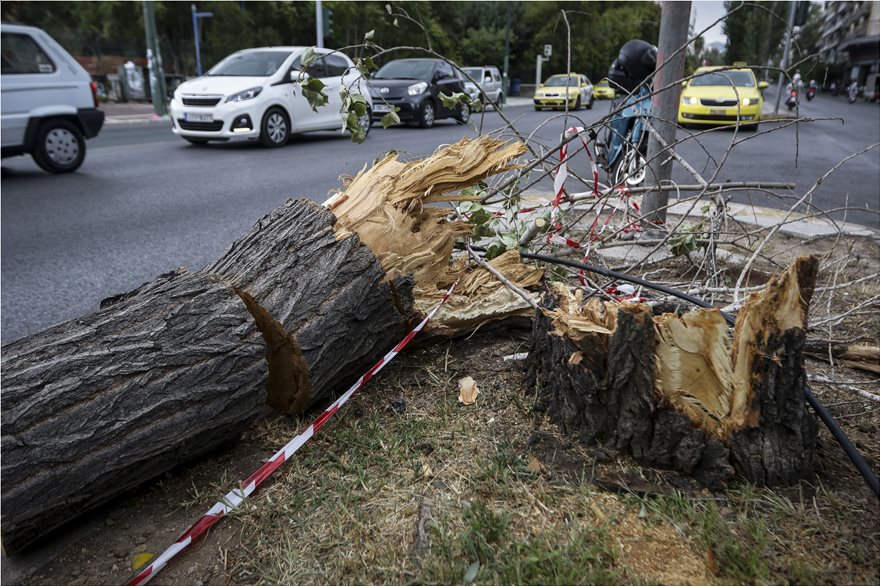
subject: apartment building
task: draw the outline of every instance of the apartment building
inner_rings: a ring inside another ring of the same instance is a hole
[[[873,0],[843,1],[824,1],[824,10],[822,32],[819,51],[822,61],[829,64],[846,64],[847,79],[855,79],[862,86],[866,86],[866,94],[871,95],[880,90],[880,2]]]

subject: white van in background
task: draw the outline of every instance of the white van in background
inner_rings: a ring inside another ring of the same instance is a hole
[[[103,125],[104,113],[98,109],[97,89],[86,70],[50,36],[39,28],[2,23],[0,28],[2,39],[2,66],[0,70],[0,92],[2,96],[0,107],[0,133],[2,137],[2,158],[29,153],[40,167],[49,172],[58,173],[75,171],[83,163],[86,150],[85,138],[91,138],[97,135]]]

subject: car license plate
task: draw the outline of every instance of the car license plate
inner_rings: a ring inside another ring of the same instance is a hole
[[[374,112],[390,112],[391,110],[391,106],[384,104],[374,104],[373,109]]]
[[[184,113],[184,120],[188,122],[213,122],[213,115],[209,113]]]
[[[725,115],[726,111],[722,109],[710,109],[710,115]]]

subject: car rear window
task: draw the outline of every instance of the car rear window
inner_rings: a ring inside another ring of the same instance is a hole
[[[29,35],[3,32],[0,41],[2,45],[2,74],[50,74],[56,72],[56,66],[48,56]]]
[[[230,55],[224,59],[207,72],[206,76],[241,76],[266,77],[274,74],[290,55],[291,51],[249,51]]]
[[[396,60],[388,63],[381,67],[373,77],[376,79],[403,79],[430,80],[433,72],[435,63],[431,61],[409,60]]]
[[[570,77],[563,76],[559,77],[552,77],[548,79],[545,85],[550,86],[571,86],[575,87],[579,85],[579,81],[577,77],[572,76]]]
[[[740,87],[755,87],[755,80],[751,71],[739,71],[732,70],[728,71],[723,71],[700,74],[691,81],[691,86],[731,86],[731,84]]]

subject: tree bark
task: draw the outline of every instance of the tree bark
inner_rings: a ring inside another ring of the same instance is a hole
[[[271,412],[266,402],[282,412],[296,414],[348,384],[373,363],[405,332],[412,314],[411,282],[404,276],[389,284],[375,255],[353,235],[337,241],[332,214],[310,201],[289,202],[262,219],[218,261],[196,273],[170,273],[128,294],[106,301],[100,311],[59,325],[4,346],[2,360],[2,540],[5,551],[12,554],[80,514],[141,483],[237,437],[255,418]]]
[[[815,419],[807,412],[803,396],[806,381],[802,353],[806,334],[807,310],[816,276],[817,260],[803,257],[782,274],[772,278],[765,291],[752,296],[739,314],[732,341],[718,310],[699,310],[680,316],[671,313],[653,317],[647,306],[632,304],[612,305],[593,300],[584,305],[562,287],[552,287],[536,317],[530,343],[529,364],[525,385],[536,393],[538,406],[545,409],[551,419],[586,443],[601,444],[631,456],[643,464],[676,470],[692,476],[709,488],[721,489],[737,475],[756,484],[787,485],[812,476],[817,427]]]

